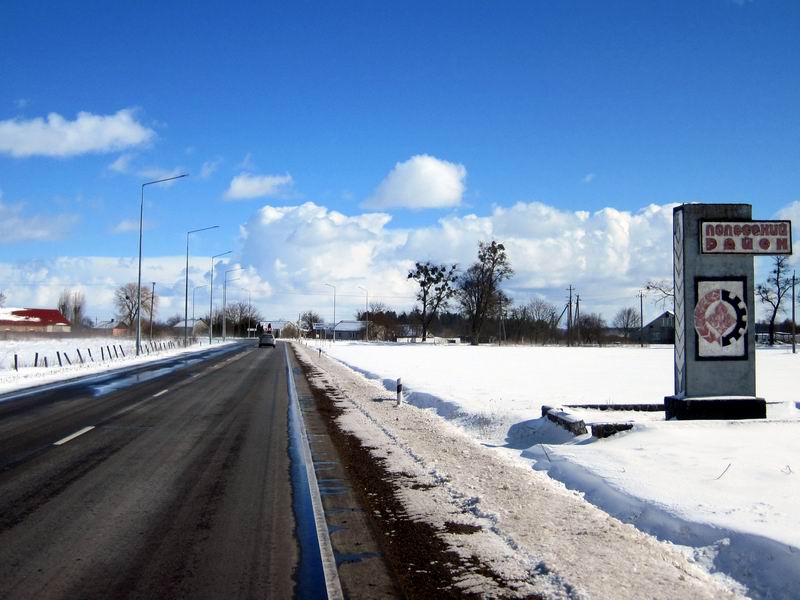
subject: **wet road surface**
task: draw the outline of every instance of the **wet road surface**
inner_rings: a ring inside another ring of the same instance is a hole
[[[295,537],[287,430],[288,401],[284,354],[280,346],[276,349],[242,346],[204,361],[117,386],[107,381],[67,390],[51,390],[0,403],[0,598],[292,598],[299,550]]]

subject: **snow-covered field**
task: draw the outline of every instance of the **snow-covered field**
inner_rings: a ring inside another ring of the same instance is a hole
[[[209,349],[208,341],[183,348],[176,343],[168,344],[167,340],[154,341],[153,347],[147,341],[141,356],[135,357],[135,341],[126,338],[112,337],[101,337],[48,339],[43,338],[20,340],[0,340],[0,394],[34,386],[48,384],[128,366],[133,366],[151,361]],[[18,357],[18,371],[14,370],[14,354]],[[57,352],[61,354],[60,366]],[[38,354],[38,366],[34,366]],[[44,366],[46,357],[48,367]],[[78,349],[83,360],[78,356]]]
[[[476,439],[557,479],[611,514],[663,539],[692,548],[699,560],[744,582],[759,597],[792,597],[800,583],[800,521],[796,515],[800,499],[800,391],[795,374],[800,358],[788,349],[758,349],[758,393],[770,402],[767,421],[711,422],[665,422],[662,413],[639,414],[633,430],[598,441],[588,435],[575,438],[541,417],[541,406],[587,403],[656,403],[672,392],[672,347],[629,348],[486,347],[339,343],[323,347],[325,352],[355,370],[393,389],[396,377],[402,377],[407,401],[419,407],[432,408]],[[585,419],[615,420],[615,415],[586,412]]]

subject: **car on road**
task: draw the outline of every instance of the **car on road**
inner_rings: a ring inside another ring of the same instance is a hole
[[[275,348],[275,337],[271,334],[262,334],[259,339],[259,347],[270,346]]]

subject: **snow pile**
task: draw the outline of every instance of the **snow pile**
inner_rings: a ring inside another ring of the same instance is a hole
[[[296,345],[300,360],[312,366],[311,385],[338,390],[333,396],[344,414],[337,419],[339,425],[359,438],[392,474],[409,517],[430,523],[452,550],[460,556],[465,568],[458,584],[462,591],[484,597],[504,597],[538,595],[550,598],[734,598],[742,589],[723,576],[710,577],[695,560],[668,544],[664,544],[607,515],[556,482],[465,435],[463,431],[439,418],[434,412],[407,405],[396,408],[392,393],[357,375],[339,363],[303,345]],[[460,533],[448,532],[447,523],[462,525],[471,531]],[[489,568],[500,581],[475,567],[476,562]]]
[[[722,422],[664,422],[662,413],[609,413],[605,411],[579,411],[585,421],[636,420],[634,430],[599,441],[587,435],[576,438],[541,417],[541,405],[657,403],[672,390],[672,348],[613,348],[485,347],[341,343],[324,348],[326,353],[394,390],[395,377],[402,377],[408,401],[419,407],[430,407],[478,440],[498,447],[498,452],[545,471],[616,517],[673,543],[691,547],[688,551],[711,568],[731,575],[748,586],[752,595],[764,597],[790,595],[800,584],[800,529],[797,525],[796,508],[800,499],[800,433],[800,388],[792,379],[800,359],[788,349],[758,349],[758,392],[771,403],[766,421]]]
[[[24,340],[0,340],[0,394],[34,386],[47,384],[124,367],[134,366],[148,362],[209,349],[208,343],[183,348],[176,341],[173,348],[168,348],[165,341],[154,342],[152,347],[148,342],[140,357],[135,357],[135,342],[128,339],[115,337],[92,337],[88,338],[66,338],[52,339],[40,338]],[[18,357],[19,371],[14,370],[14,354]],[[63,366],[59,366],[57,353],[61,354]],[[48,367],[42,366],[46,356]],[[38,352],[38,367],[34,366]],[[79,349],[83,360],[82,364],[78,354]]]

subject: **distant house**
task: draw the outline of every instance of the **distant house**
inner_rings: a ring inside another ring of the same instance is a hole
[[[362,321],[344,320],[337,323],[335,327],[335,336],[337,340],[360,340],[365,338],[366,334],[367,321]],[[334,325],[326,323],[324,326],[324,337],[331,339],[333,338]]]
[[[0,331],[7,332],[29,332],[52,333],[71,333],[71,324],[58,309],[21,308],[0,308]]]
[[[92,328],[97,332],[104,332],[113,336],[124,336],[129,334],[130,328],[128,324],[121,320],[116,320],[113,318],[106,321],[99,322]]]
[[[663,344],[670,344],[674,343],[675,337],[675,317],[673,312],[669,311],[665,311],[648,323],[633,337],[638,340],[642,340],[646,343]]]
[[[208,333],[208,327],[203,319],[190,319],[187,321],[182,320],[173,325],[173,330],[178,332],[178,334],[182,335],[185,327],[187,324],[190,335],[202,335]]]

